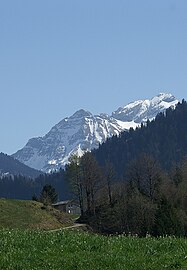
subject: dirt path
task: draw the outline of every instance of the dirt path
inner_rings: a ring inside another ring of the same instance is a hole
[[[86,227],[88,225],[84,224],[80,224],[78,223],[76,224],[75,224],[71,226],[64,227],[59,229],[57,229],[46,231],[47,232],[53,232],[65,230],[68,229],[66,230],[71,229],[82,227]]]
[[[61,228],[64,229],[69,229],[81,227],[85,227],[87,225],[85,224],[80,224],[78,223],[71,226]]]

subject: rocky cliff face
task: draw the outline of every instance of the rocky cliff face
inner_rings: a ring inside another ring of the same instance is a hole
[[[105,138],[117,135],[122,131],[127,130],[131,127],[136,128],[141,122],[145,122],[147,119],[152,120],[158,113],[163,111],[171,106],[175,106],[178,102],[175,97],[170,94],[163,94],[163,93],[149,100],[140,100],[129,104],[124,107],[121,107],[109,116],[105,114],[95,115],[82,109],[76,112],[71,116],[64,119],[52,128],[44,137],[32,138],[28,142],[22,149],[13,154],[14,157],[28,166],[48,172],[62,167],[67,163],[69,158],[72,154],[76,154],[80,156],[86,151],[96,148],[107,139]]]

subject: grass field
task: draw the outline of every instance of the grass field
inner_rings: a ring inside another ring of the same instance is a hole
[[[173,238],[142,238],[119,236],[110,236],[110,237],[93,234],[87,232],[71,231],[63,230],[50,232],[49,230],[61,228],[73,224],[70,218],[67,214],[62,214],[50,207],[45,207],[40,203],[32,201],[25,201],[0,199],[0,270],[59,270],[95,270],[99,269],[104,270],[160,270],[165,269],[172,270],[174,269],[187,270],[187,239]]]
[[[52,229],[56,229],[60,228],[64,226],[68,226],[72,224],[70,217],[66,214],[61,213],[51,207],[46,207],[42,204],[34,201],[20,200],[0,199],[0,228],[10,228],[33,229],[42,229],[47,230]]]
[[[111,237],[102,236],[90,234],[85,232],[69,231],[50,232],[38,231],[10,230],[0,230],[0,270],[19,270],[36,269],[40,270],[44,269],[49,270],[51,269],[56,270],[60,269],[65,270],[83,269],[94,270],[98,269],[125,270],[159,270],[166,269],[170,270],[177,269],[187,269],[187,239],[163,238],[156,239],[152,238],[140,238],[119,236]]]

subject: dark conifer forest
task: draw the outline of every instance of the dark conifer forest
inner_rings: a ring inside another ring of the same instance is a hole
[[[65,173],[64,170],[60,170],[60,171],[49,174],[41,174],[37,177],[32,179],[32,178],[21,175],[12,175],[1,177],[0,182],[0,197],[6,198],[19,199],[32,199],[33,196],[39,197],[41,191],[43,187],[47,184],[51,184],[57,191],[58,195],[58,199],[60,200],[64,199],[64,200],[68,199],[72,196],[71,191],[67,182],[64,177]]]
[[[169,170],[171,166],[180,162],[187,154],[187,104],[184,100],[177,105],[175,109],[170,108],[165,111],[167,112],[158,114],[152,122],[149,121],[144,125],[134,130],[132,128],[126,132],[122,132],[119,137],[115,136],[110,138],[97,149],[93,153],[100,165],[104,166],[106,162],[112,163],[116,174],[119,178],[125,175],[127,166],[130,161],[139,157],[143,152],[152,155],[160,164],[163,169]]]

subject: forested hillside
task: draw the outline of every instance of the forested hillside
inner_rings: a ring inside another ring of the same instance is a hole
[[[178,104],[175,110],[169,109],[163,114],[159,114],[153,122],[148,122],[140,128],[123,133],[118,137],[114,137],[110,139],[97,150],[92,153],[87,153],[81,158],[72,158],[71,162],[66,169],[66,176],[72,187],[72,189],[79,200],[81,208],[81,221],[88,223],[97,231],[105,233],[128,233],[144,236],[148,233],[155,236],[164,235],[187,235],[187,213],[186,209],[187,201],[186,197],[187,191],[187,160],[185,157],[187,153],[187,103],[184,101]]]
[[[34,178],[40,175],[42,172],[29,167],[19,161],[8,155],[3,153],[0,153],[0,175],[1,175],[5,173],[16,175],[21,175]]]
[[[178,103],[175,109],[170,108],[165,111],[167,112],[158,114],[152,122],[147,121],[145,125],[142,124],[141,128],[131,129],[127,132],[123,132],[118,136],[114,136],[101,145],[100,145],[99,149],[93,152],[97,161],[103,166],[108,162],[112,163],[116,174],[120,178],[124,176],[128,163],[132,160],[139,157],[143,153],[151,154],[160,164],[163,169],[169,169],[172,165],[181,161],[187,154],[187,103],[183,99],[182,103]]]
[[[64,170],[60,170],[59,172],[55,172],[51,174],[42,174],[38,176],[38,177],[34,179],[27,177],[19,175],[15,176],[11,175],[12,176],[5,176],[0,179],[0,197],[6,198],[19,199],[32,199],[33,194],[34,195],[38,197],[39,196],[42,189],[46,184],[51,184],[56,190],[58,194],[58,199],[61,200],[69,199],[72,195],[70,190],[68,187],[67,181],[65,181]]]

